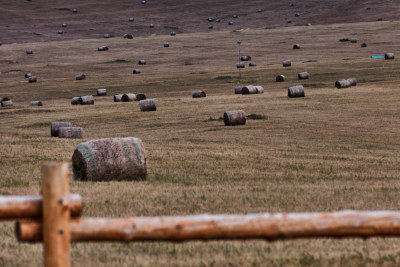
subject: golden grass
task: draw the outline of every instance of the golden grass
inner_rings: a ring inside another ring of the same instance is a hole
[[[25,44],[3,45],[0,49],[1,71],[0,95],[11,97],[15,107],[0,110],[1,181],[0,194],[38,194],[40,190],[40,164],[46,160],[71,161],[74,147],[81,142],[96,138],[132,136],[141,138],[146,151],[149,175],[146,182],[108,182],[96,183],[71,181],[71,192],[82,194],[84,201],[84,216],[176,215],[180,214],[321,211],[348,209],[398,209],[399,200],[400,146],[398,75],[400,68],[397,60],[370,59],[371,54],[398,53],[399,22],[383,22],[223,32],[146,37],[127,40],[121,38]],[[400,265],[399,240],[394,238],[375,238],[368,240],[353,239],[339,240],[318,239],[277,242],[253,241],[169,243],[86,243],[73,245],[72,257],[75,266],[131,266],[135,264],[144,266],[165,265],[188,266],[343,265]],[[41,245],[20,244],[15,240],[12,224],[8,222],[1,225],[0,264],[8,266],[40,265],[42,256]],[[235,65],[238,39],[243,40],[242,51],[257,62],[258,67],[243,69],[243,84],[263,85],[266,93],[257,95],[233,95],[238,76]],[[50,137],[50,123],[57,120],[70,121],[72,125],[85,128],[85,140],[69,140]],[[157,101],[157,112],[140,112],[138,102],[113,103],[112,95],[126,92],[143,93]],[[266,116],[260,120],[249,119],[245,126],[225,127],[221,119],[224,111],[243,108],[247,115],[256,114]],[[95,97],[95,106],[70,106],[70,99],[75,96],[96,94],[96,88],[107,88],[107,97]],[[287,99],[287,86],[304,84],[306,97],[301,99]],[[358,86],[340,90],[333,87],[336,79],[357,77]],[[38,76],[37,84],[29,84],[23,77],[26,70]],[[147,61],[139,76],[131,73],[140,58]],[[205,90],[207,98],[191,99],[193,89]],[[297,81],[297,72],[306,71],[311,75],[308,81]],[[338,42],[343,37],[358,37],[359,44]],[[28,107],[30,100],[43,100],[44,107]],[[85,81],[75,81],[74,75],[83,72],[88,76]],[[292,59],[292,68],[283,68],[280,62],[285,59]],[[283,73],[288,80],[277,84],[274,77]],[[110,52],[96,52],[98,45],[108,45]],[[34,49],[34,55],[24,54],[27,47]],[[293,43],[301,44],[301,50],[292,50]],[[358,47],[364,41],[368,43],[367,49]],[[162,48],[167,39],[172,47]]]

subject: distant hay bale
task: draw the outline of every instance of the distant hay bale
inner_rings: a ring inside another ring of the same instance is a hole
[[[351,81],[350,81],[347,79],[339,79],[341,80],[337,80],[335,83],[335,87],[339,89],[343,88],[347,88],[351,86]]]
[[[245,63],[243,62],[238,62],[236,65],[237,68],[245,68]]]
[[[233,25],[233,23],[234,22],[230,21],[229,20],[228,25]]]
[[[78,10],[74,8],[72,11],[74,13],[78,13]]]
[[[238,15],[234,14],[232,17],[236,19],[237,17],[238,19]]]
[[[213,26],[211,25],[207,27],[209,28],[207,29],[213,29]]]
[[[147,111],[156,111],[156,107],[154,99],[145,99],[147,100],[142,100],[139,102],[140,106],[140,109],[142,112]]]
[[[135,101],[139,101],[147,99],[146,98],[145,94],[141,93],[137,94],[136,95]]]
[[[305,97],[305,94],[304,89],[302,85],[296,85],[298,86],[289,87],[288,90],[288,97],[290,98],[301,97]]]
[[[296,12],[295,17],[299,17],[300,15],[301,14],[297,13]]]
[[[285,76],[283,75],[279,75],[277,76],[276,77],[276,82],[281,82],[285,81]]]
[[[134,21],[134,18],[129,18],[129,21],[132,22]]]
[[[164,42],[164,46],[163,44],[164,47],[169,47],[169,43],[168,42]]]
[[[86,79],[85,73],[84,75],[83,73],[81,74],[76,75],[76,80],[82,80]]]
[[[292,3],[291,2],[290,7],[293,7],[295,5]]]
[[[306,26],[311,26],[311,24],[309,23],[307,23]]]
[[[204,91],[200,90],[195,90],[194,92],[193,90],[192,97],[193,98],[197,98],[206,97],[206,93]]]
[[[262,13],[262,9],[258,9],[257,11],[258,13]]]
[[[140,4],[146,4],[146,1],[144,0],[140,2],[142,3]]]
[[[104,34],[103,37],[107,39],[110,38],[110,34]]]
[[[28,78],[28,82],[30,83],[34,83],[38,81],[37,80],[36,76],[32,76]]]
[[[63,34],[63,31],[62,30],[58,30],[58,34]]]
[[[139,60],[138,63],[140,65],[145,65],[146,63],[146,61],[144,60]]]
[[[291,65],[291,60],[284,60],[282,63],[283,67],[290,67]]]
[[[108,51],[108,47],[106,46],[100,46],[99,48],[98,46],[98,51]]]
[[[121,100],[123,102],[130,102],[135,101],[136,97],[137,96],[133,93],[126,93],[128,94],[123,94]]]
[[[298,73],[298,79],[300,80],[305,79],[309,79],[309,75],[308,72],[300,72],[302,73]]]
[[[225,126],[244,125],[246,124],[246,119],[244,111],[240,110],[235,110],[231,111],[226,111],[224,114],[224,122]]]
[[[357,81],[356,78],[348,78],[347,80],[349,81],[351,86],[356,86],[357,85]]]
[[[54,137],[58,137],[59,135],[59,128],[64,127],[71,127],[71,126],[70,122],[52,122],[51,125],[51,136]]]
[[[251,60],[251,56],[247,56],[243,55],[245,56],[241,56],[241,61],[250,61]]]
[[[287,20],[288,25],[289,24],[293,22],[291,20]]]
[[[364,48],[368,46],[367,45],[366,43],[362,43],[361,46],[362,47]]]
[[[174,32],[170,32],[171,37],[172,36],[175,36],[177,34]]]
[[[379,18],[376,20],[381,21],[383,20],[382,17],[377,17]]]
[[[106,96],[107,95],[107,91],[106,88],[100,88],[102,89],[97,89],[97,96]]]
[[[257,92],[258,94],[263,93],[264,93],[264,90],[262,86],[255,86],[257,90]]]
[[[254,62],[250,62],[249,65],[249,67],[255,67],[258,65]]]
[[[7,98],[5,98],[9,100],[6,100],[2,99],[1,103],[1,107],[12,107],[13,105],[13,104],[12,100],[11,100]]]
[[[29,77],[34,76],[30,73],[25,73],[25,78],[31,78]]]
[[[154,24],[150,24],[150,28],[154,28]]]
[[[370,7],[366,7],[366,10],[370,10],[371,8]]]
[[[33,51],[31,49],[27,49],[29,50],[26,50],[26,54],[33,54]]]
[[[241,91],[242,94],[257,94],[258,92],[258,91],[256,87],[257,86],[250,85],[246,85],[248,86],[244,86]]]
[[[81,103],[79,104],[84,105],[93,105],[94,103],[94,99],[92,95],[87,95],[89,96],[82,96],[80,97],[81,99]]]
[[[212,23],[213,19],[212,17],[208,17],[207,19],[210,23],[211,21]]]
[[[74,105],[78,105],[79,104],[80,106],[81,102],[81,97],[73,97],[71,101],[71,104]]]
[[[64,23],[63,25],[62,23],[62,27],[65,28],[67,27],[67,24]]]
[[[94,140],[82,143],[75,148],[72,158],[72,165],[75,180],[84,181],[124,181],[145,180],[147,175],[146,160],[145,154],[142,142],[139,138],[128,137],[126,138],[110,138]]]
[[[300,45],[298,44],[294,44],[293,47],[293,49],[300,49]]]
[[[359,41],[355,38],[351,38],[350,41],[352,43],[356,43]]]
[[[216,23],[220,23],[220,19],[216,19],[215,21]]]
[[[3,101],[8,101],[11,100],[7,97],[1,98],[0,96],[0,103]]]
[[[119,95],[114,95],[114,102],[122,102],[122,94],[117,94]]]
[[[131,34],[125,34],[124,33],[123,38],[128,39],[133,39],[133,35]]]
[[[385,59],[386,60],[395,59],[395,57],[394,53],[385,53],[384,57]]]
[[[29,104],[29,106],[43,106],[43,105],[42,101],[31,101]]]
[[[2,42],[0,42],[0,46],[2,46]]]
[[[138,69],[134,69],[133,72],[133,74],[139,74],[142,72]]]
[[[235,94],[242,94],[242,90],[244,86],[236,86],[234,90]]]
[[[83,129],[80,127],[60,127],[59,129],[59,133],[58,137],[61,138],[71,138],[78,139],[83,138]]]

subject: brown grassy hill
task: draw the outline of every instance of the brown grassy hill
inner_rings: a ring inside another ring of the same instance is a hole
[[[204,0],[179,1],[175,0],[149,0],[143,5],[140,0],[130,1],[123,0],[115,1],[59,1],[32,0],[34,1],[0,1],[1,22],[0,27],[0,40],[3,44],[17,42],[33,42],[55,40],[68,40],[92,38],[102,38],[105,33],[119,37],[126,33],[131,33],[135,36],[144,36],[154,34],[168,34],[172,31],[179,33],[214,31],[218,30],[234,30],[246,28],[276,27],[311,24],[324,24],[375,21],[380,17],[384,20],[399,20],[400,5],[393,0],[379,1],[355,0],[321,1],[317,0],[293,1],[264,1],[260,0],[242,1],[234,1],[222,0],[218,1]],[[208,22],[207,17],[219,18],[221,22]],[[61,28],[62,23],[68,24],[68,28]],[[134,17],[134,22],[129,22],[130,17]],[[155,24],[154,28],[150,29],[149,24]],[[75,7],[79,13],[71,12]],[[58,34],[58,30],[63,30],[64,34]],[[239,17],[235,19],[232,17],[235,13]],[[228,21],[232,21],[234,25],[228,25]],[[207,29],[212,25],[213,30]],[[260,14],[257,9],[263,10]]]

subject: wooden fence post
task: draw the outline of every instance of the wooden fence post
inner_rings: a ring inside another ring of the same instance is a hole
[[[69,198],[68,171],[68,164],[64,162],[47,162],[42,165],[41,173],[42,177],[43,211],[43,230],[44,264],[45,267],[67,267],[71,266],[70,251],[70,231],[69,227],[70,211],[68,206]]]

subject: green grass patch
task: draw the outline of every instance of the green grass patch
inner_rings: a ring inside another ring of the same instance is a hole
[[[9,178],[4,180],[4,186],[7,187],[28,187],[29,185],[29,181],[22,180],[21,178],[11,177]]]
[[[254,83],[257,81],[254,79],[235,79],[227,82],[231,83]]]
[[[308,60],[303,63],[315,62],[318,62],[318,60]]]
[[[218,76],[214,79],[217,80],[223,80],[232,79],[232,76]]]
[[[117,59],[112,61],[106,62],[104,62],[108,64],[109,63],[128,63],[131,61],[127,60],[121,59]]]
[[[178,28],[180,27],[170,26],[164,26],[165,29],[176,30],[180,29]]]
[[[338,40],[340,41],[338,42],[347,42],[351,40],[347,38],[342,38]]]
[[[66,7],[62,8],[58,8],[59,11],[71,11],[71,9],[69,8],[64,8]]]
[[[204,122],[215,121],[222,121],[225,119],[223,117],[215,118],[214,118],[210,116],[207,120],[204,120]]]
[[[189,60],[186,60],[184,63],[184,65],[193,65],[193,62]]]

